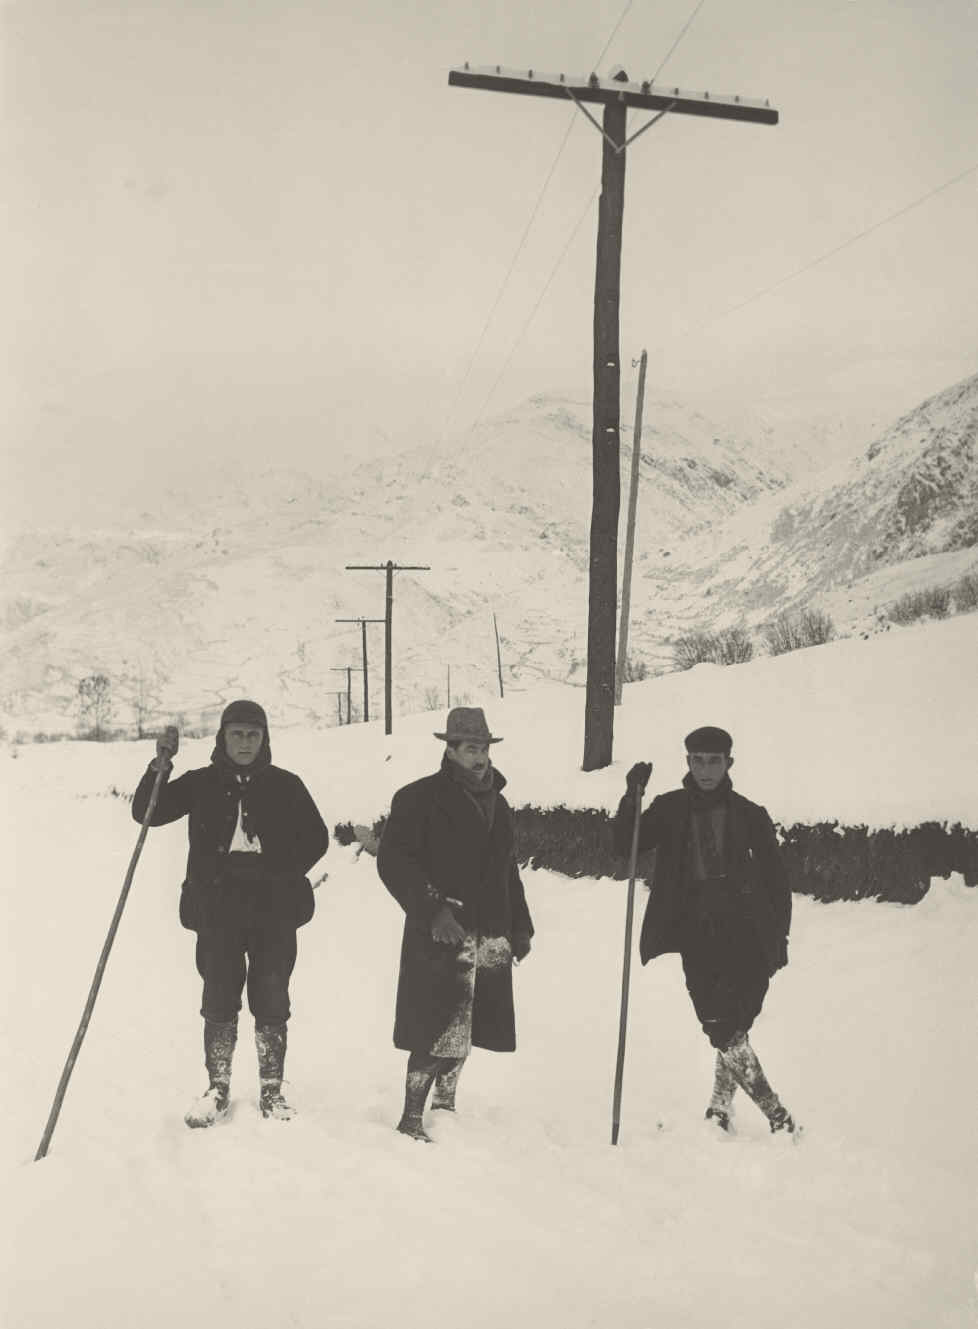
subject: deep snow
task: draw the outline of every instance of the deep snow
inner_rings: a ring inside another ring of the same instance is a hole
[[[713,1057],[692,1016],[675,956],[633,970],[621,1145],[609,1146],[626,885],[533,871],[524,874],[538,937],[517,978],[519,1050],[513,1057],[475,1052],[460,1084],[458,1116],[433,1115],[431,1148],[396,1135],[404,1061],[390,1041],[401,918],[367,855],[333,846],[323,862],[316,919],[301,932],[288,1069],[299,1118],[283,1126],[257,1120],[255,1058],[246,1015],[236,1058],[231,1122],[211,1132],[188,1132],[181,1114],[203,1082],[193,937],[178,927],[175,902],[186,850],[183,826],[151,831],[48,1159],[32,1161],[136,837],[126,800],[153,746],[63,744],[3,753],[11,868],[6,878],[8,1127],[3,1135],[8,1220],[3,1321],[14,1329],[77,1325],[255,1329],[427,1324],[669,1327],[964,1329],[978,1317],[978,977],[978,891],[938,880],[918,906],[797,902],[789,968],[776,977],[753,1040],[776,1088],[807,1128],[801,1145],[771,1138],[755,1109],[738,1098],[738,1138],[715,1140],[702,1122]],[[581,692],[558,688],[486,704],[515,802],[613,804],[632,759],[655,758],[654,789],[670,787],[681,770],[676,745],[695,722],[727,723],[737,738],[736,784],[783,820],[824,810],[845,820],[897,825],[933,814],[974,824],[973,616],[860,643],[845,643],[727,670],[702,669],[627,689],[613,769],[585,777],[579,772]],[[398,784],[435,766],[442,713],[400,719],[390,741],[374,726],[316,734],[272,731],[276,760],[302,773],[330,822],[372,819]],[[208,743],[185,744],[179,767],[206,760]]]

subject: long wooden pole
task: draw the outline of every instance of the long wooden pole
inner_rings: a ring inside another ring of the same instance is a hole
[[[617,593],[617,536],[620,502],[620,341],[619,322],[621,255],[625,176],[625,147],[627,108],[624,101],[613,101],[604,107],[602,147],[602,187],[599,206],[594,312],[594,389],[592,446],[593,498],[590,531],[587,668],[583,770],[588,771],[605,767],[612,762],[614,711],[615,641]]]
[[[369,697],[368,674],[367,641],[367,626],[366,619],[361,619],[362,635],[362,658],[363,680],[363,723],[369,722]]]
[[[644,789],[640,787],[636,790],[635,809],[630,854],[622,980],[619,1035],[613,1098],[612,1127],[611,1142],[613,1146],[618,1142],[625,1056],[631,959],[635,884],[642,799]]]
[[[386,564],[386,597],[385,620],[385,735],[392,735],[392,625],[393,603],[393,562],[389,559]]]
[[[647,359],[647,352],[644,348],[641,353],[635,413],[625,545],[617,661],[615,677],[615,705],[621,705],[627,664],[627,650],[629,623],[632,568],[633,561],[641,450],[641,439]]]
[[[54,1099],[34,1161],[39,1161],[46,1156],[61,1110],[69,1082],[87,1030],[138,862],[156,804],[167,767],[160,761],[148,804],[115,910],[96,968],[79,1025],[59,1081]]]

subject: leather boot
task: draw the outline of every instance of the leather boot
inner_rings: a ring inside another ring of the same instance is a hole
[[[738,1033],[721,1053],[724,1063],[740,1086],[767,1117],[772,1132],[785,1131],[792,1134],[796,1128],[795,1122],[770,1085],[745,1033]]]
[[[256,1024],[254,1028],[259,1070],[260,1092],[259,1106],[262,1117],[282,1121],[291,1119],[295,1114],[295,1110],[282,1094],[282,1084],[287,1043],[287,1026],[285,1022]]]
[[[404,1108],[401,1119],[396,1128],[401,1133],[424,1142],[432,1142],[423,1126],[423,1114],[426,1101],[442,1059],[429,1054],[412,1052],[409,1056],[406,1076]]]
[[[716,1055],[714,1085],[710,1104],[706,1110],[705,1116],[706,1120],[713,1120],[722,1131],[729,1132],[732,1128],[732,1103],[737,1085],[734,1075],[723,1059],[723,1055],[718,1051]]]
[[[465,1057],[452,1059],[441,1059],[443,1064],[436,1073],[432,1098],[432,1110],[438,1110],[455,1111],[455,1101],[458,1079],[465,1061]]]
[[[185,1123],[192,1128],[205,1128],[213,1125],[226,1116],[229,1104],[229,1087],[232,1061],[237,1035],[237,1020],[221,1022],[204,1019],[204,1040],[205,1066],[208,1074],[209,1086],[205,1093],[195,1100],[185,1115]]]

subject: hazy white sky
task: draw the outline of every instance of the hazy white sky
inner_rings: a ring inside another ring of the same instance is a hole
[[[2,5],[3,138],[9,200],[2,263],[7,333],[3,390],[4,520],[78,516],[90,498],[182,478],[198,460],[303,465],[327,477],[343,456],[441,436],[539,391],[590,398],[595,208],[586,216],[522,342],[512,349],[599,181],[601,139],[580,114],[556,102],[448,88],[448,68],[464,61],[588,73],[625,10],[625,0],[461,0],[440,4],[417,0],[31,0]],[[786,402],[789,409],[877,409],[885,419],[978,368],[977,171],[766,297],[728,310],[978,163],[978,9],[972,0],[706,0],[661,75],[683,86],[769,99],[782,113],[777,128],[667,117],[628,151],[622,313],[622,363],[649,347],[649,393]],[[635,79],[652,75],[695,8],[695,0],[632,0],[600,68],[620,62]],[[507,291],[469,368],[482,330],[568,126],[577,117]]]

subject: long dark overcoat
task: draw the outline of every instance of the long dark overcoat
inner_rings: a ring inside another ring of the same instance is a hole
[[[247,896],[249,905],[259,904],[259,921],[275,919],[301,926],[313,916],[314,898],[306,873],[326,852],[329,842],[328,829],[301,778],[272,764],[255,771],[249,782],[248,808],[261,847],[260,878],[249,893],[227,880],[226,863],[238,816],[238,798],[215,764],[187,771],[171,783],[165,776],[150,825],[167,825],[187,815],[189,847],[186,875],[181,894],[180,921],[191,930],[232,918],[236,903]],[[133,798],[132,815],[140,823],[144,818],[156,773],[151,765],[143,776]]]
[[[511,813],[502,792],[497,792],[492,830],[469,796],[444,769],[408,785],[396,792],[378,850],[377,868],[383,882],[405,912],[396,1005],[394,1045],[406,1051],[429,1051],[450,1018],[457,991],[455,948],[432,940],[431,921],[444,899],[460,902],[453,910],[460,924],[479,941],[533,935],[533,928],[515,858]],[[511,964],[506,964],[477,969],[472,1014],[472,1044],[495,1051],[515,1050],[515,1025]],[[507,783],[501,773],[494,770],[497,791]]]
[[[728,797],[727,841],[726,846],[728,888],[742,900],[744,913],[753,923],[771,975],[786,964],[786,943],[791,921],[791,893],[772,822],[765,808],[730,790]],[[687,849],[691,794],[683,787],[657,796],[640,817],[639,850],[656,850],[654,871],[640,938],[640,956],[643,964],[662,954],[681,950],[679,930],[683,909],[684,860]],[[615,847],[621,856],[629,853],[634,811],[628,795],[621,801],[614,823]]]

